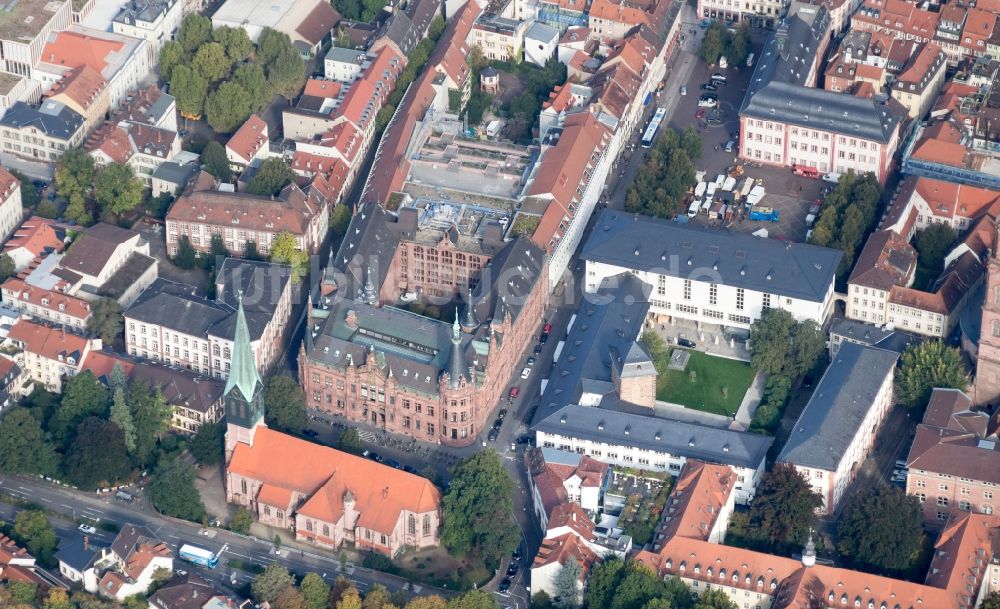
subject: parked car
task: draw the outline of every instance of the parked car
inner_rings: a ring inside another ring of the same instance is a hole
[[[680,95],[682,96],[686,96],[687,94],[687,87],[685,86],[681,86],[680,89]]]
[[[698,100],[698,107],[705,108],[713,108],[717,106],[718,102],[716,99],[703,97]]]
[[[537,344],[536,343],[534,350],[534,354],[537,355],[541,353],[543,348],[541,343]]]
[[[317,438],[319,434],[319,433],[314,430],[310,429],[302,429],[302,434],[310,438]]]
[[[531,373],[531,368],[529,367],[524,367],[520,374],[521,379],[528,379]]]
[[[545,323],[543,327],[543,332],[544,334],[548,334],[551,332],[552,328],[552,324],[550,323]]]
[[[907,462],[904,460],[896,460],[895,463],[895,467],[899,469],[907,469],[908,467]]]
[[[721,73],[713,73],[710,78],[713,82],[722,83],[727,82],[727,77]]]
[[[522,557],[523,555],[520,547],[517,547],[512,553],[512,559],[516,561],[519,561]]]
[[[499,434],[499,430],[495,429],[490,429],[489,433],[488,434],[488,440],[491,442],[495,442],[497,439]]]
[[[526,362],[528,366],[532,366],[536,363],[536,359],[533,357],[529,357]]]
[[[724,147],[725,152],[729,153],[733,152],[736,145],[736,143],[734,140],[730,140],[728,141],[727,141]]]
[[[543,344],[548,340],[548,334],[541,334],[539,338],[539,342]]]
[[[509,399],[512,400],[517,398],[520,392],[519,387],[512,387],[509,394]]]
[[[509,565],[506,573],[507,577],[513,577],[517,574],[519,570],[519,566],[516,562],[512,561]]]
[[[405,472],[412,474],[417,474],[418,472],[416,469],[411,466],[407,465],[403,465],[402,470]]]
[[[396,460],[391,458],[385,460],[384,464],[388,466],[392,467],[396,469],[402,469],[402,465]]]
[[[368,450],[365,450],[361,455],[369,459],[380,463],[383,462],[384,458],[376,452]]]
[[[93,535],[97,533],[96,528],[90,525],[84,524],[80,524],[77,529],[82,533],[89,535]]]
[[[686,348],[693,349],[697,346],[695,342],[685,338],[678,338],[677,343],[678,345]]]
[[[505,594],[509,591],[512,582],[510,578],[504,578],[498,586],[498,592]]]
[[[498,418],[502,420],[505,418],[508,413],[508,409],[500,409],[498,412]]]
[[[814,379],[810,376],[808,376],[804,377],[801,387],[805,389],[811,389],[813,385],[814,381]]]
[[[503,421],[503,420],[499,418],[494,421],[492,428],[498,430],[502,427]]]
[[[695,116],[697,120],[698,119],[702,119],[705,115],[705,109],[703,108],[699,108],[696,112]]]
[[[700,86],[700,90],[713,92],[718,91],[718,87],[715,84],[711,83],[704,83]]]

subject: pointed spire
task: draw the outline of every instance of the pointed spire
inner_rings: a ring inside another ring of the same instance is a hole
[[[801,561],[804,567],[811,567],[815,565],[816,561],[816,550],[812,535],[813,531],[810,527],[808,539],[803,552]]]
[[[378,304],[378,294],[373,281],[373,272],[370,264],[367,268],[366,279],[364,290],[364,299],[366,303],[374,306]]]
[[[228,395],[234,387],[238,389],[246,401],[252,401],[262,383],[261,379],[258,373],[251,345],[250,335],[242,303],[243,292],[239,291],[237,297],[238,301],[236,325],[234,335],[234,346],[231,367],[224,393]]]
[[[467,328],[471,331],[479,325],[475,310],[475,304],[473,299],[471,286],[468,290],[468,295],[465,314],[464,325]]]
[[[449,387],[456,390],[460,385],[460,380],[466,373],[466,366],[461,344],[461,331],[458,319],[458,309],[456,308],[452,331],[452,345],[447,372],[449,377]]]

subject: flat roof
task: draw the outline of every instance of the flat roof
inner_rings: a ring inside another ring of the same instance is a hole
[[[213,22],[230,22],[238,24],[248,24],[276,29],[276,27],[294,5],[297,0],[227,0],[212,16]]]
[[[70,0],[0,0],[0,39],[24,43],[29,42],[40,33],[43,28],[56,12]]]

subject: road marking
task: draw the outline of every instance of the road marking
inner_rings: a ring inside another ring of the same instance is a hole
[[[52,501],[50,499],[42,497],[39,497],[40,500],[45,502],[48,503],[52,503]]]
[[[250,559],[250,557],[245,555],[240,554],[229,549],[228,553],[234,556],[240,557],[241,558]]]
[[[72,506],[65,504],[61,504],[61,508],[62,507],[73,510],[74,509]]]

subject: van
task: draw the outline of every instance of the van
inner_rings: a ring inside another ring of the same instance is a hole
[[[822,180],[829,183],[835,184],[839,183],[841,177],[841,173],[830,172],[832,173],[827,173],[822,176]]]
[[[697,214],[700,208],[700,203],[697,198],[690,203],[687,214],[688,218],[694,218]]]
[[[127,503],[131,503],[134,499],[134,498],[131,494],[124,491],[116,491],[115,498],[120,501]]]
[[[719,59],[719,68],[724,69],[728,67],[728,61],[726,57],[722,55]]]
[[[748,67],[752,67],[755,59],[755,54],[751,52],[748,56],[746,62],[746,66]]]

